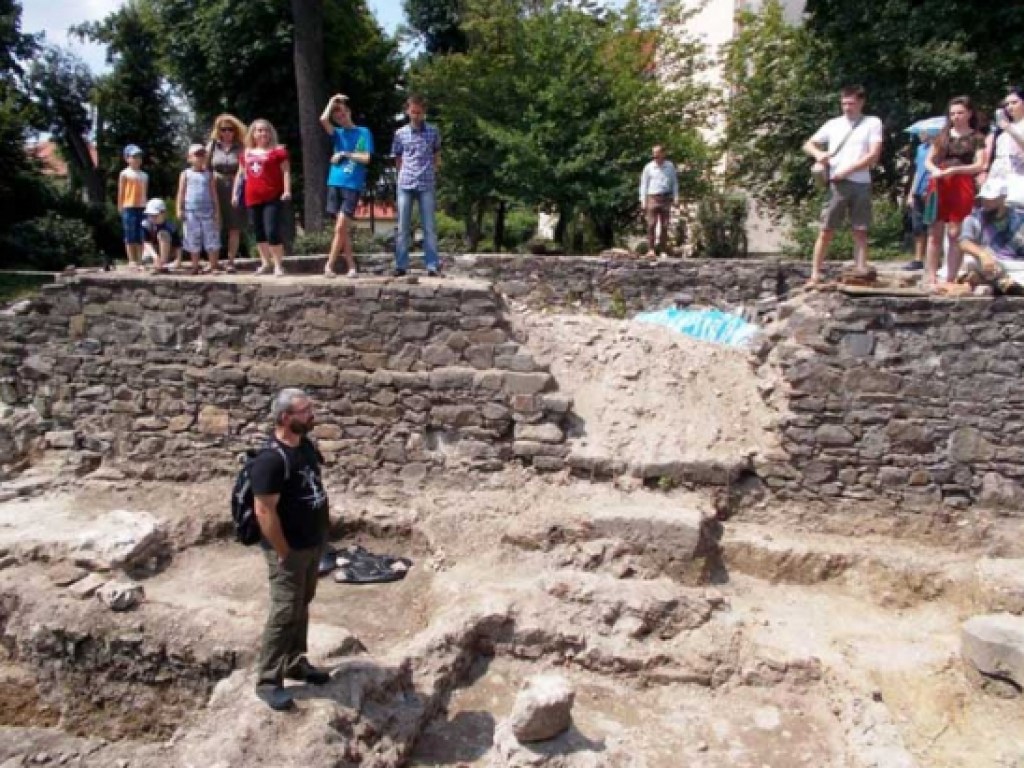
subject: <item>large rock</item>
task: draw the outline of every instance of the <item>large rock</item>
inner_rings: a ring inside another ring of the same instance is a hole
[[[126,611],[138,605],[144,597],[144,589],[142,585],[130,580],[116,580],[104,584],[98,591],[97,595],[100,601],[113,611]]]
[[[1002,510],[1013,516],[1024,513],[1024,491],[1018,483],[997,473],[989,472],[983,476],[979,499],[981,505],[989,508]]]
[[[975,564],[974,575],[975,603],[981,610],[1019,614],[1024,613],[1024,559],[983,558]]]
[[[565,677],[555,674],[543,674],[530,678],[517,696],[510,718],[511,727],[517,739],[521,742],[532,742],[548,740],[567,730],[571,723],[571,711],[575,695],[571,685]]]
[[[1024,618],[1006,613],[974,616],[963,624],[961,631],[962,655],[971,666],[985,676],[1009,680],[1019,689],[1024,686]]]
[[[122,567],[150,556],[163,539],[163,531],[157,520],[148,514],[123,510],[114,510],[95,521],[88,530],[82,532],[70,543],[67,559],[89,568],[103,570]]]

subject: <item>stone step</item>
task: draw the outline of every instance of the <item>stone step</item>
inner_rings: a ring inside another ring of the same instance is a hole
[[[548,553],[560,567],[573,567],[582,570],[610,572],[617,576],[633,576],[648,578],[663,576],[684,584],[707,583],[709,571],[716,567],[719,553],[720,524],[697,507],[674,506],[665,499],[624,498],[613,506],[595,506],[583,514],[567,515],[554,523],[550,520],[513,522],[503,536],[503,544],[520,549]]]
[[[803,585],[834,584],[887,606],[908,607],[927,601],[943,600],[970,611],[1005,611],[1024,614],[1024,560],[988,557],[978,552],[960,552],[923,545],[901,545],[880,537],[857,538],[813,533],[781,533],[765,526],[732,521],[727,524],[721,543],[723,565],[726,571],[748,575],[774,583]]]

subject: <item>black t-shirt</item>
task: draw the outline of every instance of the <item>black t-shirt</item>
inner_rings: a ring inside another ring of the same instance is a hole
[[[298,447],[293,448],[272,437],[271,441],[282,449],[285,455],[271,447],[261,452],[252,462],[250,472],[253,493],[257,496],[279,494],[277,511],[286,541],[291,549],[305,549],[321,545],[325,541],[328,524],[328,499],[322,482],[316,447],[305,438]]]

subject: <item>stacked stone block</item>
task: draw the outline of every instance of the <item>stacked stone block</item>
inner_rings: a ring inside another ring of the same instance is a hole
[[[1024,388],[1020,382],[1024,357],[1024,300],[1008,298],[910,298],[875,296],[849,296],[837,293],[796,300],[787,307],[760,354],[767,368],[781,371],[785,390],[768,395],[788,412],[781,424],[783,455],[762,458],[756,470],[777,494],[797,498],[893,502],[908,508],[963,507],[979,501],[1018,514],[1024,504]]]
[[[26,315],[0,318],[5,341],[0,366],[4,394],[13,406],[34,403],[52,420],[51,431],[67,436],[78,450],[117,458],[130,474],[150,478],[186,480],[232,470],[240,450],[258,444],[267,430],[270,398],[275,390],[291,385],[307,389],[318,403],[316,435],[335,472],[344,475],[384,474],[418,478],[439,467],[457,465],[476,470],[496,470],[515,458],[545,470],[561,469],[566,451],[562,426],[572,402],[557,393],[552,376],[517,343],[505,316],[502,298],[488,286],[471,281],[440,283],[344,283],[159,280],[86,276],[48,287]]]

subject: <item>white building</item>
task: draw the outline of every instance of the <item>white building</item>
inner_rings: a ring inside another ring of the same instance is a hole
[[[684,6],[699,9],[686,23],[686,31],[703,42],[707,46],[710,57],[719,62],[722,46],[731,41],[737,33],[740,13],[744,11],[757,11],[765,4],[765,0],[684,0]],[[784,245],[785,227],[776,226],[757,211],[756,206],[752,205],[747,227],[750,254],[779,253]],[[783,8],[784,18],[791,24],[800,24],[807,0],[779,0]],[[716,64],[703,73],[713,87],[725,88],[721,66]]]

